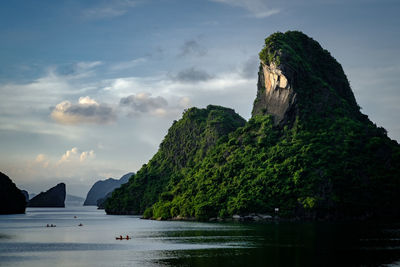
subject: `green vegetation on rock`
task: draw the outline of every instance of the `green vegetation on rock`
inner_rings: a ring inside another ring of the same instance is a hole
[[[160,197],[168,199],[168,194],[161,194],[166,191],[168,184],[178,181],[182,178],[182,169],[193,167],[197,162],[201,161],[210,149],[215,146],[218,140],[239,127],[245,125],[245,120],[242,118],[231,109],[210,105],[206,109],[190,108],[184,112],[182,119],[174,122],[160,146],[159,151],[154,155],[152,159],[139,170],[136,175],[133,175],[128,183],[115,190],[110,198],[105,202],[105,209],[108,214],[141,214],[147,208],[154,204]]]
[[[176,217],[204,220],[213,217],[230,217],[235,214],[264,213],[273,213],[275,208],[279,208],[281,217],[292,218],[325,219],[399,217],[400,189],[400,145],[388,137],[385,130],[377,126],[361,113],[342,68],[338,62],[314,40],[300,32],[274,33],[265,40],[265,46],[260,53],[261,63],[257,95],[254,105],[251,119],[245,124],[233,111],[227,114],[224,108],[209,107],[205,110],[191,109],[185,113],[182,119],[174,123],[153,159],[139,171],[134,179],[113,193],[106,205],[107,213],[143,213],[146,218],[166,219]],[[270,76],[278,79],[287,79],[289,84],[282,87],[267,82]],[[281,95],[289,95],[292,101],[287,101]],[[277,89],[280,93],[274,94]]]
[[[198,165],[186,171],[185,176],[179,183],[171,185],[171,190],[166,193],[170,199],[162,198],[153,206],[152,217],[164,219],[177,216],[204,219],[212,217],[226,217],[234,214],[263,213],[273,213],[275,207],[280,207],[280,216],[287,217],[327,218],[358,217],[391,213],[398,210],[390,202],[399,203],[398,189],[399,185],[399,170],[400,150],[396,142],[386,137],[383,131],[371,125],[366,127],[362,123],[343,118],[326,128],[310,132],[297,126],[290,129],[275,129],[270,116],[255,116],[243,127],[231,134],[226,142],[215,147]]]

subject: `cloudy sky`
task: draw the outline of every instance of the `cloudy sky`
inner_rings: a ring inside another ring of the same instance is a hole
[[[400,141],[400,95],[399,91],[400,77],[400,2],[396,0],[212,0],[186,1],[182,0],[46,1],[11,0],[0,2],[0,171],[4,172],[21,188],[33,193],[44,191],[59,182],[66,182],[68,193],[84,197],[95,180],[111,177],[118,178],[129,171],[136,171],[151,158],[174,119],[179,119],[184,109],[193,106],[202,107],[213,104],[231,107],[248,120],[256,93],[258,54],[266,37],[276,31],[301,30],[321,43],[343,65],[361,109],[379,126],[386,128],[391,138]]]

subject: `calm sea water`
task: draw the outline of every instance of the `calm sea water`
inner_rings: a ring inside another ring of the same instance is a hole
[[[175,222],[142,220],[136,216],[109,216],[94,207],[78,207],[65,209],[39,208],[28,208],[26,214],[18,215],[0,215],[0,266],[144,266],[310,266],[400,266],[400,224],[363,224],[301,223],[268,223],[260,224]],[[114,240],[118,235],[130,235],[132,240]],[[47,228],[45,224],[56,224],[56,228]]]

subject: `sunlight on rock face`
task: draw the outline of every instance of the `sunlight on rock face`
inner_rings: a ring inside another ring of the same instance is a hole
[[[295,101],[296,94],[294,92],[289,81],[290,79],[284,74],[282,70],[273,63],[268,65],[261,63],[261,66],[259,79],[257,97],[253,110],[253,115],[258,114],[269,114],[273,116],[277,125],[280,122],[285,119],[285,114],[291,109],[292,105]]]

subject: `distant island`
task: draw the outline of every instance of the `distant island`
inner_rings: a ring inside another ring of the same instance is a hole
[[[66,187],[64,183],[60,183],[45,192],[41,192],[40,194],[36,195],[31,199],[29,200],[28,207],[65,207],[66,189]]]
[[[95,183],[91,188],[88,193],[83,205],[87,206],[94,205],[92,206],[100,205],[104,202],[108,195],[112,193],[115,189],[128,182],[130,177],[135,173],[127,173],[117,180],[118,179],[109,178],[105,180],[100,180]]]
[[[65,202],[65,206],[82,206],[82,205],[85,200],[84,198],[78,196],[67,194],[66,193]],[[24,195],[25,195],[27,203],[30,199],[34,198],[37,194],[33,193],[30,193],[30,194],[25,190],[21,190]]]
[[[65,201],[65,205],[66,207],[73,206],[82,206],[85,200],[84,198],[78,196],[67,194],[66,195]]]
[[[22,192],[25,197],[26,202],[28,203],[29,201],[29,193],[25,190],[21,190],[21,194]]]
[[[19,189],[17,187],[8,176],[1,172],[0,173],[0,214],[16,214],[25,213],[26,203],[26,199],[24,193]]]
[[[277,215],[281,218],[293,219],[326,220],[388,218],[400,218],[400,193],[400,145],[388,137],[385,129],[378,127],[365,115],[361,113],[342,67],[318,42],[298,31],[289,31],[285,33],[274,33],[265,40],[265,45],[260,54],[257,91],[251,118],[248,123],[231,109],[211,105],[204,109],[191,108],[185,111],[181,120],[173,123],[154,157],[137,172],[128,183],[115,190],[111,197],[104,203],[107,214],[143,214],[144,218],[167,219],[222,220],[226,218],[240,218],[253,214]]]

